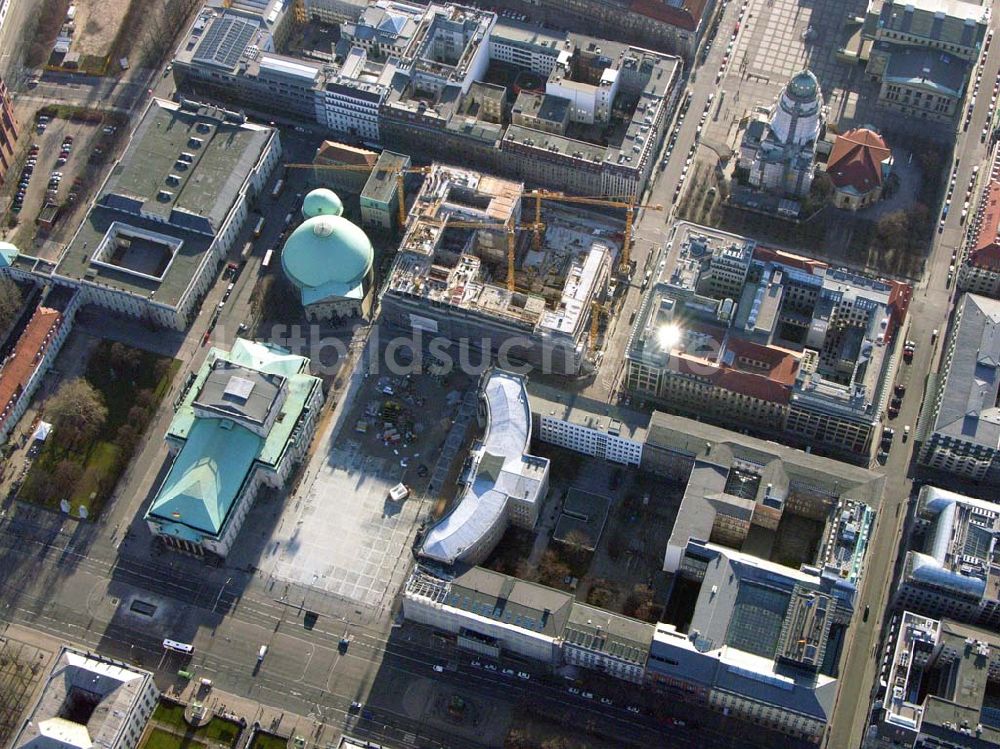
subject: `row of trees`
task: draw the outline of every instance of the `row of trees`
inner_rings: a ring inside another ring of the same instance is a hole
[[[522,729],[516,727],[511,729],[505,739],[504,745],[505,749],[575,749],[582,745],[578,742],[566,737],[556,736],[538,740],[533,739]]]
[[[0,339],[1,341],[16,318],[21,308],[23,300],[20,290],[14,282],[5,276],[0,276]]]

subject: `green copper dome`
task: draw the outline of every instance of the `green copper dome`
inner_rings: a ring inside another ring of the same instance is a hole
[[[787,94],[794,99],[801,101],[808,101],[816,98],[819,90],[817,80],[812,72],[808,70],[802,70],[794,76],[787,85]]]
[[[0,267],[10,266],[19,253],[18,249],[11,243],[0,241]]]
[[[302,213],[307,218],[322,215],[342,216],[343,211],[343,204],[337,194],[327,188],[319,188],[310,192],[305,196],[302,207]]]
[[[366,234],[356,225],[339,215],[320,214],[307,219],[292,233],[285,243],[281,257],[283,269],[291,281],[299,288],[315,288],[334,283],[353,287],[362,282],[372,267],[373,257],[373,248]]]

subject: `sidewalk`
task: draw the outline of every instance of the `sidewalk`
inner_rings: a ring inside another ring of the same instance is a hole
[[[341,736],[340,726],[327,725],[314,716],[303,716],[269,707],[258,702],[219,690],[213,687],[206,690],[201,684],[199,679],[191,679],[181,692],[165,691],[163,694],[186,704],[198,698],[215,713],[236,720],[245,719],[248,729],[241,738],[240,744],[242,748],[255,722],[259,724],[260,728],[290,739],[295,736],[301,736],[305,741],[305,747],[324,747],[330,744],[336,746]],[[37,692],[45,681],[55,655],[63,645],[73,645],[85,651],[91,650],[87,646],[64,641],[17,624],[8,624],[1,634],[7,642],[23,643],[47,654],[37,672],[31,696],[25,704],[25,710],[30,710],[37,699]]]
[[[214,687],[204,688],[198,678],[189,681],[186,687],[179,692],[164,692],[167,696],[186,704],[198,699],[216,714],[235,720],[245,719],[247,728],[241,737],[240,746],[244,747],[255,724],[262,730],[290,739],[298,736],[305,740],[305,747],[317,747],[336,746],[342,734],[339,726],[326,724],[315,715],[303,716],[271,707],[254,700],[219,690]]]

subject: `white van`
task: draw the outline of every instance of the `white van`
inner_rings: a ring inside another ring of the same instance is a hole
[[[268,650],[268,645],[262,645],[258,652],[257,659],[258,663],[262,662]]]

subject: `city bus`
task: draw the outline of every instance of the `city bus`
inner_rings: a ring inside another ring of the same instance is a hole
[[[273,249],[268,249],[265,254],[262,262],[261,267],[264,271],[268,268],[272,258],[273,254]]]
[[[164,639],[162,645],[164,649],[187,654],[193,653],[194,647],[190,644],[175,641],[168,639]]]
[[[285,181],[283,178],[278,180],[273,189],[271,195],[272,199],[277,199],[280,195],[285,185]]]
[[[265,224],[265,217],[260,216],[256,222],[253,231],[253,235],[256,239],[260,237]]]

